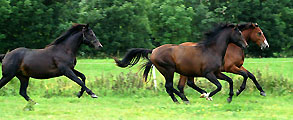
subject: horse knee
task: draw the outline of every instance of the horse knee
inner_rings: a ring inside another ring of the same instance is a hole
[[[246,81],[247,77],[248,79],[248,74],[244,71],[240,71],[240,73]]]
[[[84,80],[86,79],[85,75],[81,74],[80,77],[83,81]]]
[[[222,90],[222,85],[220,84],[215,85],[217,86],[217,90],[220,91]]]

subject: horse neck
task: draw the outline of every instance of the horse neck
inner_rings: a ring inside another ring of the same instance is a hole
[[[210,46],[208,46],[208,47],[215,56],[217,56],[221,57],[222,61],[223,60],[228,46],[228,42],[230,38],[229,39],[230,34],[228,34],[232,32],[229,31],[228,33],[228,30],[223,30],[222,32],[215,36],[216,41],[215,39],[214,43],[210,44]]]
[[[250,39],[250,36],[252,32],[252,29],[248,28],[250,29],[246,29],[242,31],[242,34],[244,38],[246,41],[247,43]]]
[[[60,46],[63,50],[64,48],[66,52],[70,54],[76,55],[79,48],[80,48],[82,41],[82,34],[83,33],[80,32],[76,33],[67,38],[64,42],[60,44]]]

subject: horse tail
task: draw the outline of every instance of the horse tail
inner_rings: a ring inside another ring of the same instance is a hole
[[[0,54],[0,60],[1,64],[3,59],[4,59],[5,55],[6,54]]]
[[[121,67],[123,68],[128,66],[132,67],[133,65],[137,64],[141,57],[142,57],[149,60],[148,55],[150,53],[152,53],[152,50],[148,49],[140,48],[132,48],[131,50],[130,48],[122,60],[118,60],[117,58],[113,58],[115,61],[117,66]]]
[[[150,70],[152,67],[153,63],[148,59],[148,63],[147,61],[141,68],[145,67],[143,68],[145,69],[143,74],[143,78],[145,81],[146,83],[148,75],[148,74]],[[153,72],[155,72],[154,70]]]

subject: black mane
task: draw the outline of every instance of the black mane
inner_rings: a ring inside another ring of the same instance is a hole
[[[223,30],[227,28],[233,28],[236,26],[233,24],[219,24],[211,30],[207,32],[204,34],[205,36],[203,40],[198,43],[201,44],[206,45],[208,44],[215,40],[215,37]]]
[[[80,24],[74,24],[73,26],[57,38],[52,42],[51,43],[47,45],[47,47],[52,45],[56,45],[60,43],[66,39],[66,38],[75,33],[81,31],[79,30],[83,30],[81,29],[86,25]]]

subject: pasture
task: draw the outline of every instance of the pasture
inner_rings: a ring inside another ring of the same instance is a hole
[[[260,96],[258,92],[250,79],[248,79],[246,90],[239,96],[234,96],[233,102],[229,104],[225,101],[228,96],[228,87],[226,82],[221,82],[223,85],[223,90],[214,96],[214,101],[208,101],[199,98],[199,93],[188,87],[186,89],[186,94],[192,104],[186,105],[179,101],[182,104],[174,104],[168,95],[165,91],[163,78],[156,70],[158,86],[157,90],[153,89],[153,80],[149,80],[147,84],[140,78],[141,73],[137,73],[139,69],[139,65],[129,68],[124,69],[116,67],[112,59],[79,59],[77,64],[76,69],[85,74],[87,78],[87,85],[100,97],[97,99],[93,99],[85,93],[79,100],[74,94],[80,90],[80,87],[70,80],[64,77],[52,78],[49,80],[39,80],[31,79],[28,92],[32,99],[39,103],[31,107],[34,109],[30,111],[23,110],[27,103],[18,93],[19,87],[19,81],[15,78],[0,90],[0,119],[94,119],[216,119],[288,119],[293,118],[292,94],[293,76],[293,58],[264,58],[260,59],[254,58],[246,58],[244,66],[253,73],[254,73],[257,79],[267,93],[266,97]],[[196,84],[198,84],[209,92],[215,87],[206,80],[199,78]],[[242,77],[230,74],[228,74],[234,81],[234,93],[238,89],[242,81]],[[174,81],[175,88],[178,80],[178,75],[176,75]]]

